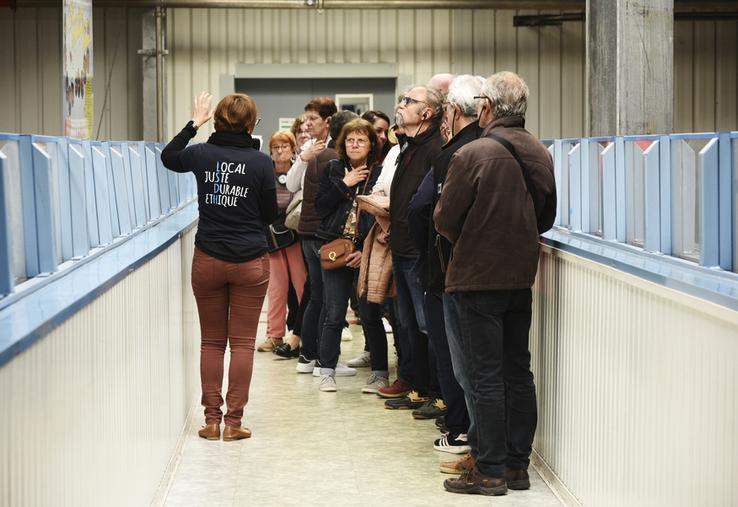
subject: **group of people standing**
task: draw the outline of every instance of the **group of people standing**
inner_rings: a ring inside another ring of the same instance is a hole
[[[424,85],[413,86],[398,97],[392,126],[386,114],[375,110],[358,117],[349,111],[338,111],[330,97],[310,99],[291,131],[278,131],[269,138],[269,156],[260,152],[251,134],[257,121],[256,106],[247,95],[233,94],[223,98],[214,111],[215,130],[206,143],[185,147],[200,126],[210,119],[210,95],[196,97],[193,118],[161,153],[166,168],[193,172],[197,178],[200,216],[191,276],[202,330],[201,374],[206,423],[199,433],[202,438],[219,439],[221,420],[225,420],[224,441],[249,437],[251,432],[240,424],[248,396],[259,311],[268,297],[268,330],[258,349],[297,360],[296,372],[317,375],[321,392],[337,391],[336,376],[357,374],[352,365],[372,368],[363,391],[384,397],[387,409],[411,409],[415,418],[434,418],[442,433],[433,448],[462,455],[459,459],[441,464],[440,471],[460,475],[443,483],[450,492],[495,495],[529,487],[528,467],[537,417],[535,390],[528,347],[533,285],[538,264],[539,234],[551,228],[557,207],[551,154],[524,126],[529,89],[521,78],[509,71],[488,77],[440,74]],[[341,337],[351,299],[366,340],[366,352],[346,365],[339,363]],[[384,315],[391,321],[397,358],[397,376],[391,383]],[[223,357],[227,343],[232,347],[226,415],[222,414]],[[292,335],[284,340],[285,322],[290,322]]]

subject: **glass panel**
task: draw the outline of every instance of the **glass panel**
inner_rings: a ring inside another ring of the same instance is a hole
[[[706,145],[709,140],[697,139],[693,140],[676,140],[672,142],[672,255],[695,262],[699,262],[700,252],[701,230],[700,231],[701,216],[700,212],[701,202],[699,179],[697,172],[697,160],[699,151]]]
[[[645,235],[645,168],[643,152],[651,145],[652,141],[628,141],[625,146],[626,198],[626,242],[634,246],[643,247]]]
[[[64,164],[65,167],[60,167],[60,156],[58,143],[52,142],[40,142],[36,141],[35,144],[42,148],[50,157],[50,163],[49,163],[51,178],[51,186],[50,184],[52,199],[53,225],[56,260],[57,264],[61,264],[64,261],[62,251],[62,228],[61,223],[62,217],[62,213],[70,213],[70,209],[62,210],[60,200],[59,171],[63,169],[68,171],[68,167]]]
[[[601,154],[612,143],[608,142],[594,142],[589,144],[591,151],[590,160],[593,161],[590,177],[590,233],[597,236],[602,237],[603,233],[603,211],[604,207],[603,200],[603,182],[604,166]]]
[[[22,202],[20,161],[19,154],[19,144],[15,141],[0,140],[0,149],[7,158],[6,163],[6,170],[7,178],[5,182],[7,191],[6,199],[8,216],[8,224],[11,235],[10,242],[11,266],[15,286],[27,279],[26,272],[24,226]]]

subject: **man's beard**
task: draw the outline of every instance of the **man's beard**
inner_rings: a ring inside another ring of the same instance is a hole
[[[401,114],[400,113],[396,113],[395,118],[395,124],[399,127],[404,129],[406,125],[405,126],[405,121]]]

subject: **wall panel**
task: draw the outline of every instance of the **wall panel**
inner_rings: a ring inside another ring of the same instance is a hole
[[[240,9],[169,9],[167,15],[169,56],[165,58],[167,72],[168,136],[176,132],[190,114],[192,94],[206,88],[219,96],[220,74],[233,74],[236,63],[397,63],[400,85],[423,81],[438,71],[487,75],[500,70],[516,70],[524,75],[533,94],[529,109],[529,128],[541,137],[575,136],[584,135],[584,34],[582,22],[570,22],[558,27],[512,27],[513,10],[328,10],[321,14],[313,11]],[[8,54],[0,63],[0,105],[6,113],[0,117],[0,131],[57,134],[61,131],[61,8],[20,8],[15,11],[0,8],[0,41]],[[675,22],[675,100],[674,123],[676,132],[738,129],[738,87],[735,80],[738,67],[737,22]],[[141,56],[135,53],[141,46],[141,8],[94,8],[95,105],[95,133],[100,123],[100,138],[141,139],[142,133],[142,97]],[[199,136],[203,138],[209,133],[206,127]],[[109,87],[108,102],[102,106]]]
[[[0,505],[49,505],[60,506],[99,505],[148,505],[152,500],[182,432],[189,411],[200,392],[198,363],[199,337],[197,316],[189,278],[195,231],[194,227],[155,257],[138,268],[0,369],[0,394],[5,412],[14,416],[5,418],[6,429],[0,435]]]
[[[538,388],[539,424],[534,446],[545,467],[551,470],[582,505],[613,506],[651,506],[736,505],[738,494],[734,479],[738,473],[738,392],[735,387],[738,352],[738,313],[623,272],[549,247],[544,248],[534,292],[533,320],[530,343],[533,369]],[[706,481],[695,480],[694,467],[684,465],[696,458],[701,462],[714,464]],[[648,463],[649,473],[633,463]]]

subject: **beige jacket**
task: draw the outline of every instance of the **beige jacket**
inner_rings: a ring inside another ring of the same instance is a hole
[[[372,303],[383,304],[387,297],[391,297],[394,293],[392,281],[392,258],[388,240],[389,232],[389,200],[386,196],[374,195],[358,196],[357,200],[361,211],[369,213],[376,217],[376,221],[365,240],[357,286],[358,297],[366,297],[368,301]]]

